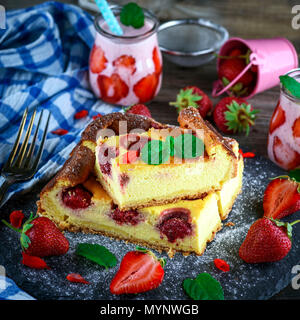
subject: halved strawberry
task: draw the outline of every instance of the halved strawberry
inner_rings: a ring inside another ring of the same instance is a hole
[[[269,183],[265,191],[263,201],[264,216],[270,218],[276,219],[280,219],[297,211],[300,210],[300,194],[298,191],[299,187],[299,183],[287,177],[286,179],[279,177]]]
[[[95,45],[94,45],[91,52],[89,62],[90,66],[90,70],[94,73],[99,73],[103,71],[106,67],[107,62],[108,62],[104,54],[104,51],[99,47]]]
[[[155,72],[158,74],[160,74],[162,70],[161,57],[160,59],[159,51],[158,47],[155,47],[153,50],[153,60],[155,68]]]
[[[154,254],[150,251],[138,247],[138,251],[131,251],[127,253],[123,258],[121,262],[120,267],[117,273],[113,279],[110,285],[110,289],[111,293],[119,295],[120,294],[127,294],[138,293],[148,291],[157,288],[161,283],[164,277],[164,271],[165,259],[157,259]]]
[[[154,96],[158,85],[159,79],[158,75],[155,73],[153,73],[146,76],[140,80],[134,85],[133,90],[136,95],[139,99],[139,103],[144,103],[152,99]]]
[[[283,168],[287,170],[291,170],[299,166],[300,164],[300,154],[296,151],[291,148],[288,143],[283,143],[279,137],[275,135],[273,143],[273,152],[275,161]]]
[[[131,75],[132,75],[135,73],[136,69],[135,62],[135,58],[133,58],[132,56],[124,55],[120,56],[120,57],[113,61],[113,66],[117,68],[124,68],[128,69]]]
[[[276,107],[275,112],[274,112],[270,122],[270,126],[269,130],[270,134],[272,133],[279,127],[284,123],[285,123],[286,118],[285,117],[285,112],[282,108],[279,103],[278,103]]]
[[[118,74],[114,73],[110,77],[103,75],[99,75],[97,80],[100,92],[101,92],[101,98],[105,101],[111,103],[115,103],[119,102],[122,98],[124,98],[128,95],[129,89],[127,85],[121,78]]]

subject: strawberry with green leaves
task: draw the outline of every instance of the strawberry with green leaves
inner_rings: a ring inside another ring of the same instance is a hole
[[[137,247],[137,250],[128,252],[123,258],[121,262],[120,267],[118,271],[112,281],[110,285],[110,290],[112,294],[120,295],[121,294],[134,294],[148,291],[156,288],[160,285],[163,280],[164,276],[164,270],[165,260],[156,258],[156,257],[151,251],[141,248]]]
[[[20,239],[22,250],[28,255],[32,256],[41,257],[63,255],[68,251],[69,247],[69,242],[62,233],[57,227],[49,218],[45,217],[35,217],[31,214],[29,218],[23,225],[21,229],[16,228],[8,223],[4,220],[2,220],[3,223],[12,229],[20,233]]]
[[[213,118],[216,125],[221,132],[228,134],[234,134],[244,132],[248,135],[250,130],[250,127],[254,125],[254,122],[256,118],[256,114],[260,111],[253,109],[252,105],[248,103],[245,99],[233,97],[225,97],[219,101],[215,107],[213,114]]]
[[[292,245],[291,239],[292,237],[292,226],[299,222],[300,220],[297,220],[291,223],[287,223],[264,217],[254,222],[251,226],[244,241],[239,249],[239,255],[241,259],[248,263],[253,263],[274,262],[282,259],[290,252]]]
[[[211,110],[213,105],[209,97],[199,88],[195,86],[188,86],[180,90],[177,96],[177,101],[173,102],[168,103],[172,106],[175,106],[178,112],[178,113],[185,108],[189,107],[193,107],[197,108],[200,113],[200,115],[204,118],[209,114]]]

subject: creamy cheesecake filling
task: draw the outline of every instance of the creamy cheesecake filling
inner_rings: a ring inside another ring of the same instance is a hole
[[[220,145],[211,146],[205,150],[206,156],[198,157],[194,159],[188,159],[180,164],[176,164],[176,158],[171,156],[171,163],[164,163],[160,165],[153,165],[145,164],[139,157],[141,148],[150,140],[149,133],[139,134],[128,134],[121,136],[115,136],[99,141],[96,150],[96,159],[95,170],[98,179],[113,200],[123,211],[132,208],[139,208],[153,204],[158,204],[186,198],[192,199],[199,198],[203,193],[221,189],[224,182],[230,179],[236,172],[231,158],[225,153]],[[128,152],[137,152],[133,163],[124,163],[124,158],[129,157]],[[152,131],[151,140],[153,133],[153,128]]]

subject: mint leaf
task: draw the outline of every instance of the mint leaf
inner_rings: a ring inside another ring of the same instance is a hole
[[[224,295],[223,290],[219,282],[215,279],[208,273],[201,273],[194,279],[188,278],[183,281],[183,287],[187,294],[194,300],[224,300]]]
[[[197,137],[191,134],[184,134],[177,136],[174,140],[174,155],[179,158],[184,159],[189,159],[198,157],[203,155],[205,146],[204,145],[203,141]]]
[[[131,2],[123,6],[123,7],[120,14],[120,20],[123,25],[127,26],[131,26],[137,29],[138,29],[144,26],[144,14],[143,9],[136,4],[136,3]]]
[[[297,182],[300,182],[300,168],[296,169],[295,169],[288,172],[288,176],[293,179]]]
[[[282,84],[291,94],[292,95],[297,98],[300,98],[300,84],[298,81],[291,77],[287,75],[286,75],[278,77],[280,78],[281,85]]]
[[[103,246],[97,244],[81,243],[77,245],[75,253],[80,256],[82,256],[106,268],[114,267],[117,263],[117,260],[114,254],[111,253],[108,249]]]

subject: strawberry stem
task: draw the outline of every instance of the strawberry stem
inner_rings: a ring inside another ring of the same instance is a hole
[[[22,233],[22,230],[20,229],[18,229],[13,226],[6,221],[5,220],[1,220],[6,226],[15,231],[19,233]]]
[[[299,221],[300,223],[300,219],[298,220],[296,220],[289,224],[292,226],[298,223]]]

